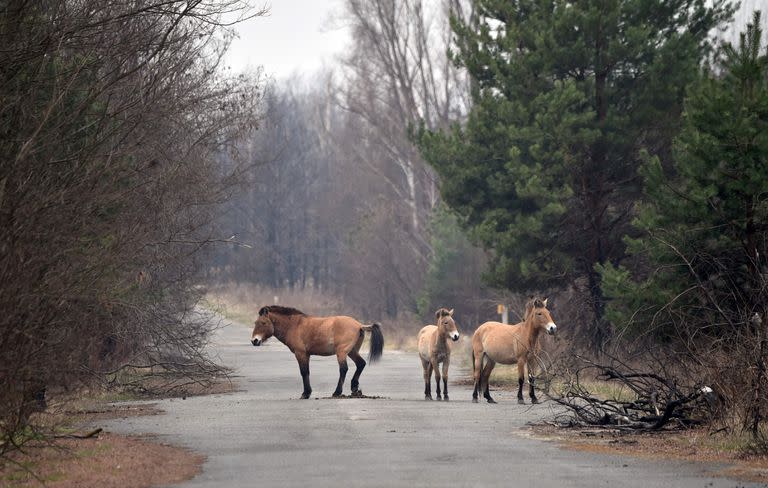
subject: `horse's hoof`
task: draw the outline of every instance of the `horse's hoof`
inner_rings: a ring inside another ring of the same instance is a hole
[[[342,393],[338,392],[334,392],[332,395],[333,398],[338,398],[342,396]]]
[[[442,399],[440,395],[437,395],[436,398],[437,401],[441,401]]]
[[[430,395],[425,395],[425,400],[431,401],[432,400],[433,400],[432,396]]]
[[[352,392],[351,391],[351,396],[354,397],[362,397],[363,395],[362,391],[360,390],[356,390]]]
[[[525,403],[524,399],[520,398],[518,400],[518,404],[520,404],[524,405]]]
[[[474,397],[473,396],[472,403],[478,403],[478,398]]]
[[[534,397],[535,398],[531,398],[531,403],[533,404],[537,404],[539,403],[538,399]]]
[[[487,402],[490,404],[496,404],[497,402],[493,399],[489,397],[488,399],[487,397]]]
[[[449,401],[449,397],[446,395],[444,395],[443,400],[445,401]]]
[[[306,393],[304,394],[302,394],[300,398],[303,399],[308,399],[310,398],[310,394]]]

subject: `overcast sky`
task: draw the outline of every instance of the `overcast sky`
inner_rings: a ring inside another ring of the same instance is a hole
[[[263,65],[266,73],[277,78],[285,78],[294,73],[309,74],[315,71],[325,62],[332,61],[334,55],[342,53],[348,39],[348,34],[343,28],[333,27],[341,22],[333,22],[334,16],[339,16],[341,0],[273,0],[267,4],[270,12],[267,16],[254,18],[234,27],[240,38],[234,40],[224,61],[234,70],[241,71]],[[263,5],[257,0],[252,0],[252,5]]]
[[[224,62],[237,72],[263,65],[267,74],[279,79],[295,74],[310,75],[325,63],[331,63],[335,55],[342,54],[349,41],[348,32],[339,26],[343,23],[338,20],[342,0],[250,0],[252,4],[260,6],[266,1],[270,11],[267,16],[255,18],[234,27],[240,37],[234,40]],[[728,39],[738,40],[738,32],[751,17],[753,10],[757,8],[764,10],[763,23],[768,28],[768,0],[742,0],[740,9],[736,16],[736,23],[724,37]]]

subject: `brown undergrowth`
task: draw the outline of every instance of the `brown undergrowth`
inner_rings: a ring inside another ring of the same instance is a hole
[[[731,435],[720,433],[711,433],[707,429],[701,428],[678,431],[640,432],[632,432],[598,428],[580,428],[566,429],[546,424],[538,424],[531,427],[531,434],[538,438],[556,441],[563,448],[602,454],[614,454],[634,456],[650,459],[674,459],[705,463],[712,469],[712,475],[739,479],[745,481],[768,483],[768,455],[755,455],[745,454],[746,440],[738,439]]]
[[[725,431],[713,432],[705,427],[677,430],[662,429],[658,431],[614,429],[610,427],[578,427],[568,428],[558,425],[538,424],[531,427],[530,434],[535,437],[556,442],[563,448],[604,454],[615,454],[654,459],[676,459],[709,464],[712,475],[768,484],[768,454],[763,450],[753,448],[748,434],[741,436]],[[497,368],[491,378],[491,390],[517,391],[517,377],[516,368]],[[590,379],[584,383],[601,398],[627,399],[632,394],[624,388]],[[457,384],[472,386],[473,381],[470,375],[462,375],[451,381]]]
[[[102,487],[140,488],[175,483],[189,479],[200,473],[204,457],[184,449],[159,443],[150,437],[133,437],[102,433],[96,437],[81,439],[70,438],[28,443],[23,452],[17,451],[9,455],[5,461],[0,461],[0,482],[3,486],[26,487],[42,486],[59,488]]]
[[[200,473],[205,457],[185,449],[160,442],[152,436],[123,436],[95,429],[101,421],[145,415],[158,415],[164,413],[153,403],[127,404],[120,401],[163,397],[120,393],[98,393],[86,391],[78,393],[78,398],[51,398],[47,411],[34,414],[35,429],[26,433],[27,438],[21,448],[0,457],[0,487],[49,487],[58,488],[81,487],[115,487],[140,488],[177,483],[192,478]],[[182,398],[198,395],[227,393],[236,390],[236,385],[227,380],[205,385],[193,385],[170,396]]]

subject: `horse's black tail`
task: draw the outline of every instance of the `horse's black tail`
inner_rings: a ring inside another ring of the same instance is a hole
[[[374,363],[378,361],[381,357],[383,352],[384,342],[384,338],[382,333],[380,323],[373,323],[370,327],[371,335],[370,347],[369,356],[369,362]]]

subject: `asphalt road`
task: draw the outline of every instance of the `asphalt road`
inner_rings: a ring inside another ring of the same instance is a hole
[[[258,348],[249,344],[250,328],[235,323],[220,330],[216,337],[216,351],[222,363],[235,368],[241,392],[161,401],[158,406],[167,414],[110,421],[105,427],[110,431],[130,434],[155,433],[163,441],[190,448],[207,456],[202,474],[182,485],[192,487],[266,487],[270,486],[331,487],[355,486],[378,487],[460,486],[549,487],[697,487],[701,488],[763,486],[710,476],[717,466],[668,460],[656,461],[559,449],[555,443],[528,438],[526,424],[553,414],[552,405],[518,406],[514,394],[496,392],[497,405],[471,403],[471,388],[449,385],[450,402],[424,401],[421,367],[416,354],[386,351],[381,362],[367,368],[361,377],[361,388],[366,395],[384,397],[375,399],[328,399],[339,376],[335,357],[312,357],[310,364],[313,398],[300,401],[301,381],[294,356],[274,338]],[[354,366],[351,362],[344,393],[349,394],[349,382]]]

